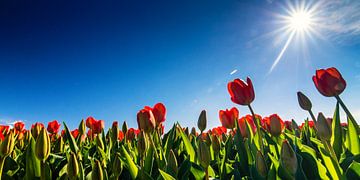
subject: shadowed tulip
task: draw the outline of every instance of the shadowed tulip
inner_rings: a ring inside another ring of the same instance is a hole
[[[332,67],[327,69],[322,69],[316,70],[316,74],[312,78],[315,85],[318,91],[323,95],[327,97],[337,96],[341,94],[344,90],[346,87],[346,82],[343,78],[339,71],[336,68]]]
[[[234,81],[228,83],[228,91],[231,97],[231,100],[235,103],[241,105],[250,105],[250,103],[254,100],[255,96],[254,90],[251,79],[248,76],[245,83],[244,81],[239,79],[235,79]]]
[[[221,121],[222,126],[228,129],[233,129],[235,126],[235,122],[238,120],[239,112],[237,108],[234,107],[229,110],[227,108],[224,112],[224,110],[220,110],[219,113],[220,123]]]

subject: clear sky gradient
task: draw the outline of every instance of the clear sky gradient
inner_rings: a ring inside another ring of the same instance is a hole
[[[284,1],[220,1],[216,0],[146,1],[113,1],[0,1],[0,123],[9,123],[19,120],[24,121],[28,127],[36,121],[46,123],[55,119],[66,122],[72,128],[76,127],[82,118],[89,116],[105,120],[107,129],[113,120],[118,120],[121,124],[125,119],[130,127],[137,127],[136,114],[143,106],[163,102],[167,108],[166,127],[178,121],[185,126],[196,126],[198,116],[202,108],[208,110],[208,127],[219,126],[218,110],[237,106],[242,116],[249,113],[246,107],[240,107],[231,102],[227,90],[227,82],[236,78],[251,77],[255,88],[256,97],[253,105],[255,112],[265,117],[276,112],[284,119],[294,119],[300,123],[309,115],[300,109],[297,102],[296,92],[301,90],[312,99],[315,112],[324,112],[326,116],[332,116],[335,105],[335,99],[321,96],[314,86],[311,78],[316,69],[334,66],[341,71],[348,84],[347,88],[341,96],[359,122],[360,116],[360,7],[358,1],[349,1],[339,4],[327,4],[319,8],[320,15],[333,21],[322,21],[327,27],[319,30],[319,34],[293,39],[277,66],[269,73],[270,68],[286,41],[286,33],[277,31],[282,26],[279,22],[279,15],[286,15],[289,4]]]

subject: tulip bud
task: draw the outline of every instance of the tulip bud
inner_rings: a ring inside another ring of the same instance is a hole
[[[112,125],[111,132],[112,142],[117,142],[119,134],[118,122],[116,121],[114,121]]]
[[[332,135],[332,131],[331,126],[322,113],[319,113],[318,116],[316,125],[318,136],[322,139],[326,140],[330,140],[330,139]]]
[[[280,159],[281,161],[281,165],[292,175],[294,175],[296,173],[298,165],[296,154],[291,146],[288,142],[287,140],[284,140],[282,144],[281,151]]]
[[[43,129],[41,128],[44,128],[43,124],[39,123],[36,123],[32,126],[31,131],[32,135],[36,140],[38,136],[39,135],[41,130]]]
[[[284,124],[280,117],[276,114],[274,114],[270,116],[269,119],[270,123],[269,121],[270,131],[271,135],[275,136],[279,136],[282,132],[284,128]]]
[[[122,126],[122,131],[125,135],[127,133],[128,127],[126,122],[125,120]]]
[[[191,132],[192,135],[196,136],[196,131],[195,127],[192,127]]]
[[[79,134],[81,135],[86,134],[86,125],[84,120],[82,118],[82,121],[80,122],[78,130],[79,130]]]
[[[7,156],[13,151],[15,144],[15,140],[13,132],[11,131],[5,138],[3,142],[1,142],[0,149],[0,155],[2,158]]]
[[[145,132],[143,131],[141,131],[138,137],[138,140],[137,145],[139,154],[143,155],[145,152],[147,148],[147,142],[145,138],[146,138],[145,136]]]
[[[187,126],[184,131],[184,132],[187,136],[191,135],[189,133],[189,130]]]
[[[312,103],[311,103],[310,99],[301,92],[299,92],[301,91],[297,92],[298,102],[300,106],[303,110],[310,111],[312,107]]]
[[[268,173],[268,171],[267,167],[266,162],[261,152],[259,151],[257,151],[256,158],[256,167],[257,171],[262,177],[266,177]]]
[[[91,179],[94,180],[103,180],[104,176],[103,173],[104,175],[103,171],[100,161],[96,160],[95,160],[92,171],[91,175]]]
[[[63,137],[60,136],[56,141],[56,143],[54,149],[56,153],[58,153],[63,152],[64,146],[64,144]]]
[[[177,173],[178,169],[177,170],[178,166],[178,165],[176,157],[172,149],[171,149],[169,154],[168,161],[168,165],[171,170],[175,173]]]
[[[97,135],[96,138],[96,143],[97,147],[101,149],[102,150],[106,149],[105,148],[104,144],[101,137],[99,136],[101,135]]]
[[[218,138],[216,136],[212,136],[212,147],[214,151],[215,156],[216,155],[220,152],[220,147],[221,149],[220,145],[220,142]]]
[[[210,163],[210,159],[211,159],[210,155],[210,151],[208,146],[205,142],[201,141],[199,141],[199,145],[197,153],[198,153],[198,159],[200,163],[201,166],[205,169],[207,169]]]
[[[70,179],[72,179],[76,178],[79,172],[79,165],[78,160],[75,153],[71,152],[70,151],[70,156],[68,158],[67,172]]]
[[[198,121],[198,127],[202,133],[206,128],[207,120],[206,116],[206,112],[207,111],[203,110],[200,115]]]
[[[114,158],[112,169],[115,176],[116,177],[117,177],[121,174],[123,167],[120,157],[120,156],[117,152],[115,155],[115,160]]]
[[[41,160],[46,160],[48,157],[50,153],[50,140],[49,136],[46,131],[43,127],[36,141],[35,149],[35,153],[38,159]]]

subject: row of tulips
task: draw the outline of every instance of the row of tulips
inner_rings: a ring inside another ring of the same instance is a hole
[[[311,120],[305,120],[300,126],[294,121],[284,121],[276,114],[265,117],[255,114],[254,110],[251,105],[255,98],[255,93],[250,77],[244,81],[237,79],[228,83],[228,90],[232,101],[236,104],[249,107],[251,114],[240,117],[239,110],[235,107],[219,111],[220,126],[207,130],[207,119],[205,109],[201,112],[198,121],[198,129],[183,127],[178,123],[174,124],[165,134],[163,124],[166,118],[166,108],[161,102],[152,107],[146,106],[137,113],[138,128],[128,128],[126,121],[121,126],[115,121],[110,129],[105,132],[104,121],[90,117],[81,121],[78,128],[71,131],[65,124],[61,125],[57,120],[48,123],[47,127],[40,123],[33,124],[29,130],[25,130],[25,124],[21,122],[14,123],[14,127],[0,126],[0,174],[3,179],[157,179],[171,180],[176,179],[295,179],[360,179],[360,151],[359,126],[339,96],[345,90],[346,82],[335,68],[317,70],[313,78],[314,84],[321,94],[327,97],[335,97],[337,101],[333,118],[327,118],[320,112],[316,118],[312,110],[312,103],[303,93],[297,92],[300,107],[308,113]],[[347,115],[347,123],[341,123],[339,113],[342,108]]]

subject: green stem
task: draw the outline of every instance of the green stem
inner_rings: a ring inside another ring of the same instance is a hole
[[[259,132],[259,142],[261,153],[264,153],[264,147],[262,139],[262,135],[261,130],[260,120],[257,119],[253,110],[250,104],[248,106],[252,115],[253,119],[254,123],[255,122],[257,129],[258,134]]]
[[[42,160],[40,161],[41,165],[41,175],[40,180],[46,180],[45,169],[45,160]]]
[[[6,157],[7,156],[3,157],[0,157],[0,180],[2,179],[2,172],[4,164]]]
[[[336,96],[335,97],[345,112],[349,118],[352,122],[356,122],[355,119],[346,106],[340,97],[338,95]]]
[[[315,124],[317,123],[317,120],[312,111],[313,110],[309,110],[309,113]]]
[[[209,180],[209,177],[208,168],[205,168],[205,180]]]

